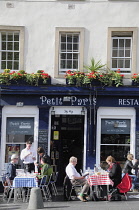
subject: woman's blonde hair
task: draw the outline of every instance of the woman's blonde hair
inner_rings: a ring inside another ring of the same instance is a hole
[[[112,156],[108,156],[106,160],[107,163],[108,161],[112,163],[116,162],[115,161],[115,160]]]
[[[127,159],[131,161],[134,156],[132,155],[134,154],[128,154],[127,157]]]

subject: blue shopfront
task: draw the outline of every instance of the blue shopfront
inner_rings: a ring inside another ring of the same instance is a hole
[[[33,146],[36,151],[39,146],[43,147],[51,158],[51,162],[55,171],[59,171],[61,175],[59,181],[62,183],[65,172],[65,166],[68,164],[69,156],[76,156],[78,160],[77,170],[88,168],[87,167],[93,168],[95,163],[98,165],[100,164],[105,168],[105,160],[108,155],[113,155],[122,165],[126,158],[127,152],[132,152],[138,159],[139,155],[139,105],[138,88],[132,87],[94,87],[90,88],[86,87],[50,86],[38,87],[18,86],[1,86],[0,116],[1,130],[1,164],[0,168],[3,172],[7,163],[10,159],[10,156],[14,153],[20,154],[20,152],[25,146],[25,142],[29,139],[33,141]],[[22,163],[20,160],[18,168],[22,168]]]

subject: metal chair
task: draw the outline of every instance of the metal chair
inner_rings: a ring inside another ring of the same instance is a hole
[[[58,172],[56,172],[54,179],[55,180],[50,180],[50,183],[51,185],[55,196],[58,195],[58,190],[57,192],[56,184],[58,176]]]
[[[47,178],[49,176],[45,175],[46,176],[43,176],[41,180],[39,185],[37,186],[40,187],[41,191],[42,191],[46,201],[47,201],[47,199],[45,191]],[[46,190],[46,192],[47,192],[47,191]]]
[[[10,186],[9,188],[6,178],[7,180],[6,175],[2,175],[2,183],[4,190],[2,199],[5,200],[5,198],[8,199],[8,195],[10,190]]]
[[[51,174],[47,183],[45,183],[44,187],[45,187],[48,199],[51,199],[52,197],[49,189],[49,185],[52,185],[50,184],[52,177],[53,174]]]

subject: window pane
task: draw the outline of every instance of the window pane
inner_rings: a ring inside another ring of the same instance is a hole
[[[124,39],[119,39],[119,47],[124,47]]]
[[[72,35],[68,35],[67,37],[67,41],[68,43],[72,43]]]
[[[7,42],[7,50],[13,50],[13,42]]]
[[[12,61],[7,61],[7,67],[8,69],[12,69]]]
[[[114,59],[112,61],[112,68],[117,68],[117,61],[118,60]]]
[[[102,134],[101,137],[101,144],[130,144],[130,135],[126,134]]]
[[[73,38],[73,42],[76,43],[80,42],[79,41],[79,36],[77,35],[76,37],[74,34]]]
[[[118,50],[113,50],[112,55],[112,57],[117,57],[118,55]]]
[[[118,60],[118,68],[124,68],[124,60]]]
[[[67,51],[72,51],[72,44],[67,44]]]
[[[19,50],[19,42],[14,42],[14,50]]]
[[[61,51],[66,51],[66,44],[61,44]]]
[[[73,59],[78,59],[78,54],[77,53],[73,53]]]
[[[125,50],[125,57],[130,57],[130,50]]]
[[[2,50],[6,50],[6,42],[2,42]]]
[[[66,35],[61,35],[61,42],[66,42]]]
[[[113,39],[113,47],[118,47],[118,39]]]
[[[2,69],[6,69],[6,62],[4,61],[1,62],[1,67]]]
[[[19,34],[14,34],[14,41],[19,41]]]
[[[61,53],[61,59],[66,59],[66,53]]]
[[[14,62],[14,70],[19,70],[19,62]]]
[[[8,56],[7,60],[13,60],[13,53],[12,52],[8,52]]]
[[[2,41],[6,41],[6,34],[4,33],[2,33]]]
[[[125,60],[125,68],[130,68],[130,60]]]
[[[71,68],[72,70],[72,60],[67,60],[67,68]]]
[[[78,51],[79,50],[78,47],[80,45],[76,44],[73,44],[73,49],[74,51]]]
[[[73,69],[78,69],[78,59],[76,62],[74,59],[73,64]]]
[[[103,145],[102,147],[101,145],[101,161],[105,161],[107,157],[108,156],[110,155],[114,157],[116,161],[125,161],[128,153],[130,150],[130,146],[113,146],[115,145],[111,146],[107,145],[108,146]]]
[[[19,54],[20,53],[16,52],[14,54],[14,60],[19,60]]]
[[[6,60],[6,52],[2,52],[2,60]]]
[[[119,50],[119,57],[124,57],[124,50]]]
[[[14,34],[10,33],[8,35],[8,41],[13,41],[13,35]]]
[[[67,59],[72,59],[72,53],[68,53],[67,55]]]
[[[125,42],[125,47],[130,47],[131,45],[131,40],[130,39],[126,39]]]
[[[63,69],[67,68],[66,67],[66,61],[65,60],[61,60],[60,68]]]

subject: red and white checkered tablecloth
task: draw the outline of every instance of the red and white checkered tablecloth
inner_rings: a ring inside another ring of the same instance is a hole
[[[113,185],[113,181],[110,179],[108,174],[104,175],[93,175],[89,176],[88,181],[88,182],[90,186],[95,185]]]

